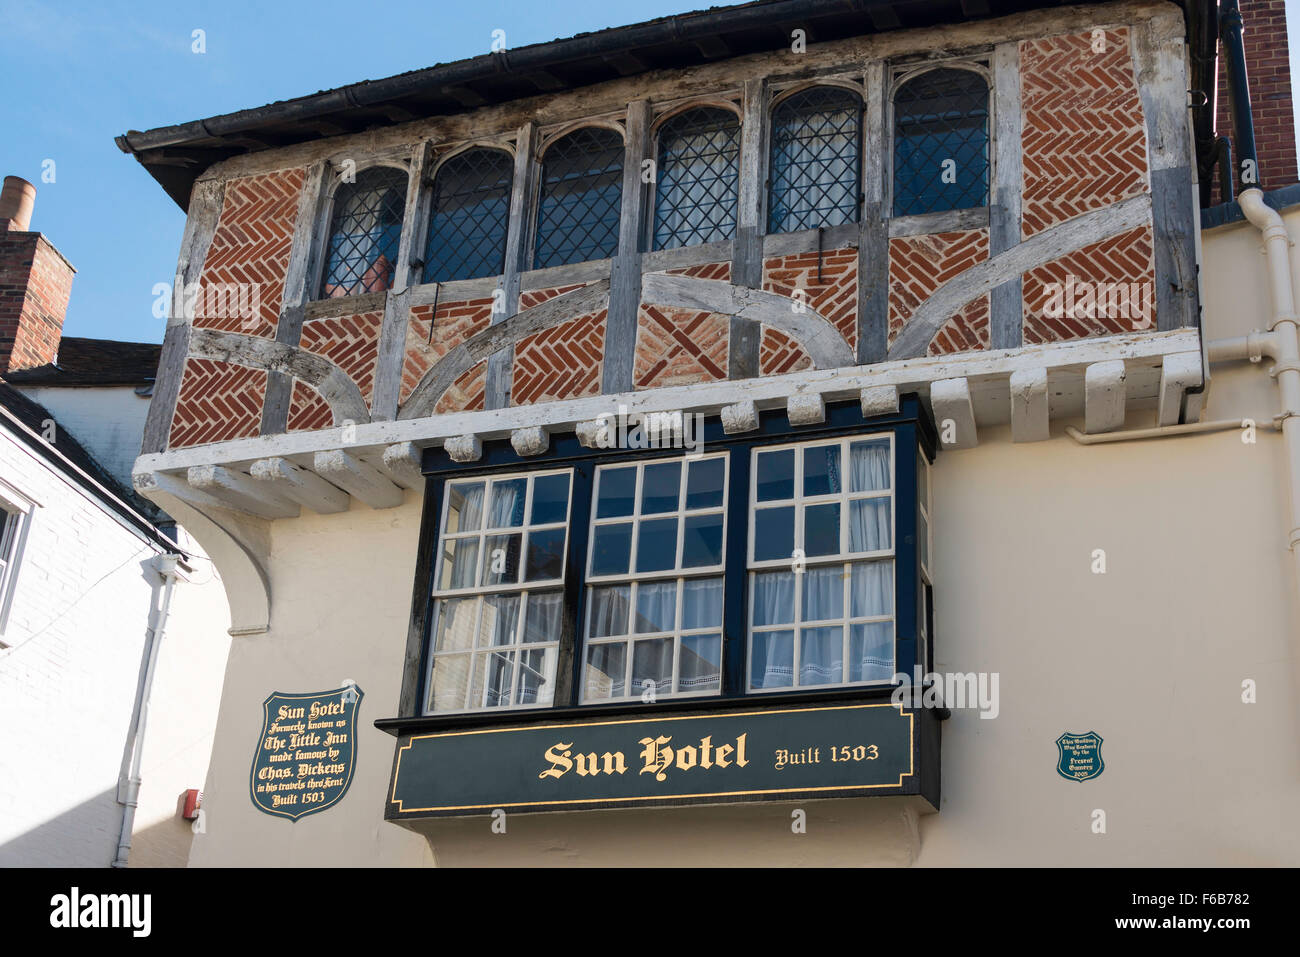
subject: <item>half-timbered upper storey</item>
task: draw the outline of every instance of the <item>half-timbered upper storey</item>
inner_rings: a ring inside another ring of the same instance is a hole
[[[757,428],[763,410],[783,409],[792,425],[823,421],[828,403],[853,399],[867,417],[898,411],[900,393],[918,394],[949,448],[975,445],[980,425],[1010,423],[1017,442],[1048,438],[1050,417],[1083,416],[1088,432],[1119,428],[1128,409],[1151,407],[1161,425],[1198,418],[1204,377],[1197,321],[1195,165],[1188,117],[1189,51],[1183,10],[1169,2],[1128,1],[1067,7],[920,3],[905,9],[885,4],[755,3],[486,56],[233,115],[119,138],[188,210],[165,345],[136,487],[168,508],[221,508],[259,519],[347,509],[352,496],[379,509],[424,486],[421,455],[440,446],[455,463],[480,461],[486,441],[509,439],[517,456],[540,456],[564,432],[591,446],[602,416],[657,412],[711,415],[733,436]]]

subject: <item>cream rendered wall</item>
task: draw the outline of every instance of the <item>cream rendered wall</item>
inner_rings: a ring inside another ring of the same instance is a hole
[[[1300,672],[1297,666],[1300,606],[1286,542],[1285,481],[1279,434],[1263,427],[1249,445],[1238,431],[1093,447],[1077,446],[1054,421],[1051,441],[1014,445],[1007,429],[982,429],[977,449],[942,453],[934,473],[937,670],[999,674],[1000,714],[992,720],[958,709],[944,726],[942,811],[914,818],[900,798],[807,802],[808,834],[790,834],[791,804],[510,816],[506,835],[493,835],[482,818],[431,826],[434,843],[381,819],[395,741],[370,725],[396,713],[420,513],[414,493],[401,508],[377,512],[356,504],[345,516],[309,516],[273,525],[272,631],[232,645],[208,787],[209,829],[195,841],[191,864],[642,864],[1197,865],[1300,864],[1300,830],[1292,825],[1300,791]],[[349,676],[364,687],[357,776],[341,805],[291,824],[255,811],[248,795],[248,776],[266,693],[333,688]],[[1268,323],[1256,231],[1236,225],[1205,235],[1204,306],[1208,338],[1239,335]],[[1277,408],[1276,390],[1262,368],[1215,366],[1206,419],[1250,417],[1266,427]],[[1057,775],[1055,738],[1064,732],[1099,732],[1106,771],[1079,784]],[[1257,683],[1258,704],[1242,703],[1242,681]],[[1130,414],[1129,428],[1152,425],[1152,410]],[[1093,811],[1105,811],[1106,833],[1092,833]],[[1106,574],[1093,574],[1095,549],[1105,550]]]

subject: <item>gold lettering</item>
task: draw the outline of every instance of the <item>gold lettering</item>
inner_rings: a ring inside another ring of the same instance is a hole
[[[678,768],[682,770],[689,770],[697,765],[698,753],[696,748],[692,746],[683,746],[678,749],[676,763]]]
[[[746,758],[746,745],[747,733],[742,733],[737,740],[737,749],[736,766],[743,767],[747,766],[748,762]]]
[[[547,750],[544,755],[545,760],[550,761],[552,766],[539,774],[539,780],[550,777],[558,778],[573,768],[573,762],[570,758],[572,743],[557,743]]]
[[[657,781],[662,782],[666,779],[664,771],[672,765],[674,757],[673,749],[667,746],[672,736],[661,736],[657,738],[643,738],[638,742],[644,746],[642,754],[645,764],[640,773],[653,773]]]

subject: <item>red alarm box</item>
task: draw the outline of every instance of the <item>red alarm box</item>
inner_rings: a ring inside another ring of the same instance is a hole
[[[185,820],[193,821],[198,817],[201,806],[202,798],[202,792],[198,789],[188,789],[185,794],[182,816]]]

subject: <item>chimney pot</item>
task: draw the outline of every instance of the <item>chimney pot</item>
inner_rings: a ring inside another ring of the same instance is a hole
[[[17,176],[5,176],[3,183],[3,188],[0,192],[0,222],[6,222],[7,229],[15,231],[29,231],[36,190],[31,183]]]

